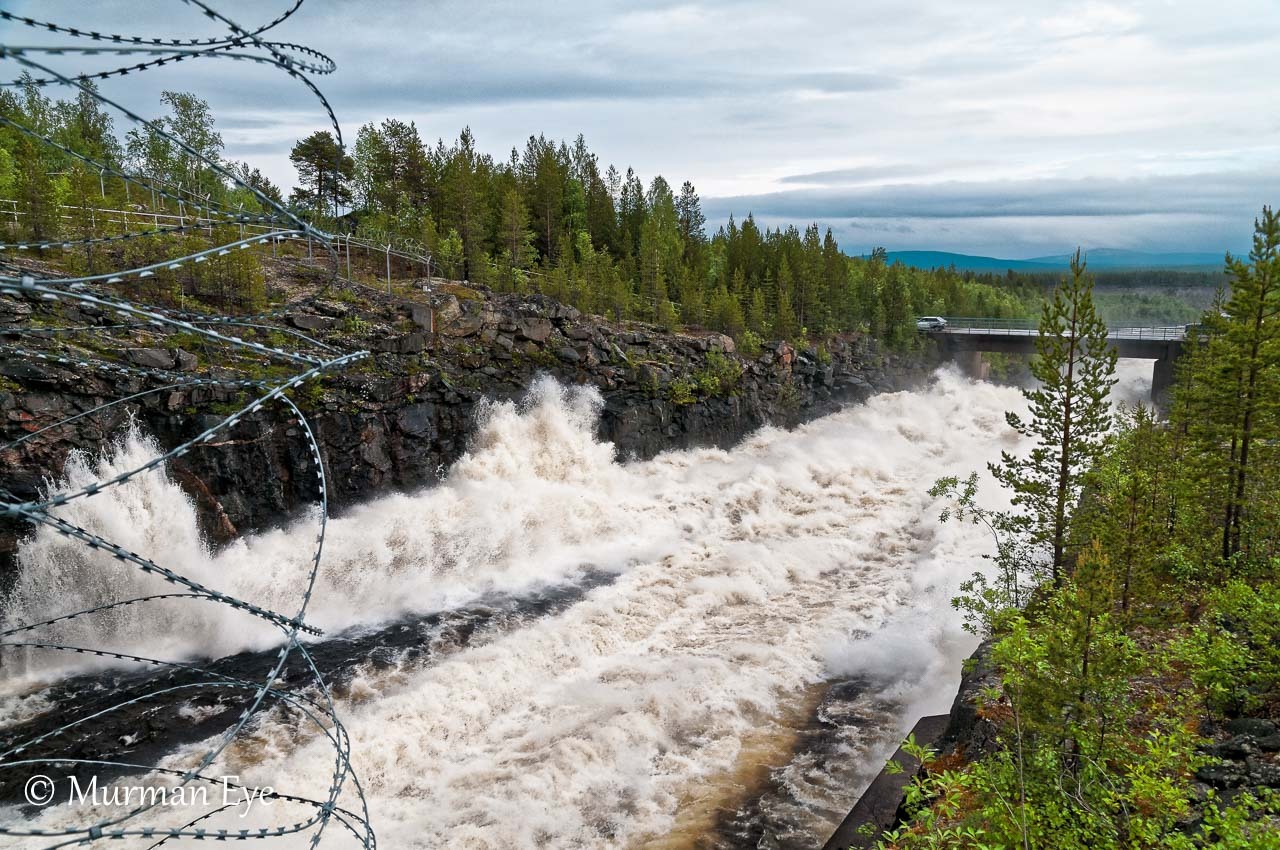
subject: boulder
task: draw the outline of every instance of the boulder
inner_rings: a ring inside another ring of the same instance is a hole
[[[198,359],[195,355],[180,348],[172,349],[172,351],[176,364],[176,368],[180,371],[194,371],[198,365]]]
[[[416,354],[424,350],[426,343],[426,336],[421,332],[415,332],[399,336],[374,340],[373,345],[377,350],[401,355]]]
[[[1226,731],[1235,736],[1246,735],[1256,738],[1265,738],[1278,732],[1277,725],[1270,721],[1262,718],[1242,717],[1229,720],[1225,725]]]
[[[734,340],[730,336],[722,334],[715,334],[708,338],[709,350],[719,351],[726,354],[733,354],[736,350],[736,346]]]
[[[435,415],[435,406],[428,401],[404,406],[398,413],[396,419],[397,425],[401,431],[416,436],[423,436],[428,435],[433,431]]]
[[[545,318],[529,317],[518,320],[514,329],[518,337],[541,343],[546,341],[551,335],[553,328],[551,321]]]
[[[430,306],[415,303],[410,306],[410,314],[412,322],[418,327],[428,331],[434,330],[433,317],[434,312]],[[456,299],[454,299],[455,304],[456,306]]]
[[[435,311],[435,319],[437,327],[448,325],[458,319],[463,314],[457,297],[449,294],[437,294],[430,299],[430,307]]]
[[[474,335],[482,329],[482,318],[478,316],[459,316],[447,324],[441,323],[440,332],[447,337],[460,338]]]
[[[125,353],[128,360],[133,364],[140,367],[154,369],[172,369],[175,365],[175,358],[172,353],[164,349],[146,348],[129,348]]]
[[[289,316],[289,322],[295,327],[301,330],[310,331],[321,331],[331,329],[337,322],[332,318],[310,314],[297,314]]]

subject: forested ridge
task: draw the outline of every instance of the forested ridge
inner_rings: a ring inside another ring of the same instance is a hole
[[[287,197],[251,164],[225,160],[223,141],[207,104],[189,93],[165,92],[155,123],[267,196],[287,204],[322,228],[415,247],[430,253],[438,274],[508,292],[542,292],[593,314],[658,323],[666,328],[703,327],[729,333],[748,351],[765,339],[811,340],[846,331],[864,331],[898,347],[916,344],[915,315],[1032,316],[1052,282],[1035,276],[966,275],[949,269],[921,270],[886,262],[882,249],[865,258],[846,256],[828,228],[760,228],[751,214],[718,224],[706,222],[695,186],[687,180],[677,189],[660,175],[645,182],[633,171],[603,166],[580,135],[571,145],[535,135],[503,161],[481,152],[468,129],[451,143],[426,144],[414,124],[392,119],[362,126],[345,154],[327,130],[300,139],[290,152],[300,183]],[[0,92],[0,112],[67,147],[159,189],[157,194],[96,169],[7,125],[0,127],[0,199],[9,200],[10,227],[20,239],[37,240],[102,238],[115,231],[90,208],[105,207],[195,215],[206,206],[248,215],[266,213],[252,193],[232,183],[158,134],[139,128],[119,136],[109,115],[89,95],[54,102],[30,85]],[[172,281],[185,299],[249,308],[263,297],[261,275],[248,252],[234,269],[226,259],[180,281],[160,272],[158,282]],[[46,256],[54,262],[87,271],[105,266],[105,251],[124,250],[136,261],[163,255],[176,239],[199,243],[207,234],[186,230]]]

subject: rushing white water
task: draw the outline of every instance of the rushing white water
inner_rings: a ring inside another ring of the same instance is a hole
[[[369,688],[376,695],[340,706],[382,846],[484,848],[677,846],[687,812],[733,801],[748,741],[784,734],[818,684],[837,677],[864,676],[901,709],[899,725],[949,705],[962,658],[973,646],[948,603],[959,582],[981,566],[987,542],[975,527],[940,523],[926,490],[938,476],[975,471],[1018,443],[1003,414],[1021,404],[1018,392],[941,372],[928,390],[883,395],[790,432],[766,427],[731,451],[704,449],[666,453],[650,461],[622,464],[593,436],[598,397],[541,381],[523,406],[500,404],[491,409],[470,450],[438,488],[377,500],[333,522],[310,619],[327,629],[464,603],[482,593],[574,581],[586,568],[618,574],[568,609]],[[68,507],[64,515],[225,592],[291,613],[297,606],[315,529],[310,523],[248,539],[212,557],[197,540],[193,507],[161,472]],[[224,653],[272,642],[272,629],[219,606],[188,602],[168,615],[142,609],[96,624],[72,626],[60,637],[159,655]],[[140,574],[41,531],[21,552],[22,574],[8,617],[30,619],[151,590]],[[332,768],[332,749],[267,725],[256,747],[230,750],[223,766],[252,782],[321,798]],[[273,810],[211,823],[236,829],[291,820],[281,803]],[[44,824],[86,819],[89,810],[63,806],[41,816]],[[150,451],[135,434],[110,466]],[[1004,496],[986,484],[981,501],[997,508]],[[69,475],[95,475],[82,464]]]

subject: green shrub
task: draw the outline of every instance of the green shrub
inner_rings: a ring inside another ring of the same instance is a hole
[[[1253,710],[1280,691],[1280,586],[1267,583],[1255,587],[1235,579],[1209,595],[1203,620],[1180,645],[1180,656],[1190,664],[1192,678],[1198,686],[1204,689],[1211,706],[1219,711],[1236,712]]]
[[[685,405],[694,403],[696,399],[694,392],[698,385],[692,379],[685,377],[674,379],[668,386],[667,391],[668,399],[676,405]]]

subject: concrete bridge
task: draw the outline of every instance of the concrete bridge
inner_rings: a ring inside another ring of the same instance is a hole
[[[988,366],[981,358],[983,352],[1034,354],[1038,328],[1035,321],[957,317],[946,317],[947,325],[944,329],[925,332],[939,343],[941,349],[958,362],[974,377],[985,377]],[[1162,404],[1173,381],[1173,364],[1183,351],[1187,327],[1180,326],[1138,327],[1121,326],[1108,328],[1108,342],[1122,358],[1153,360],[1152,401]]]

